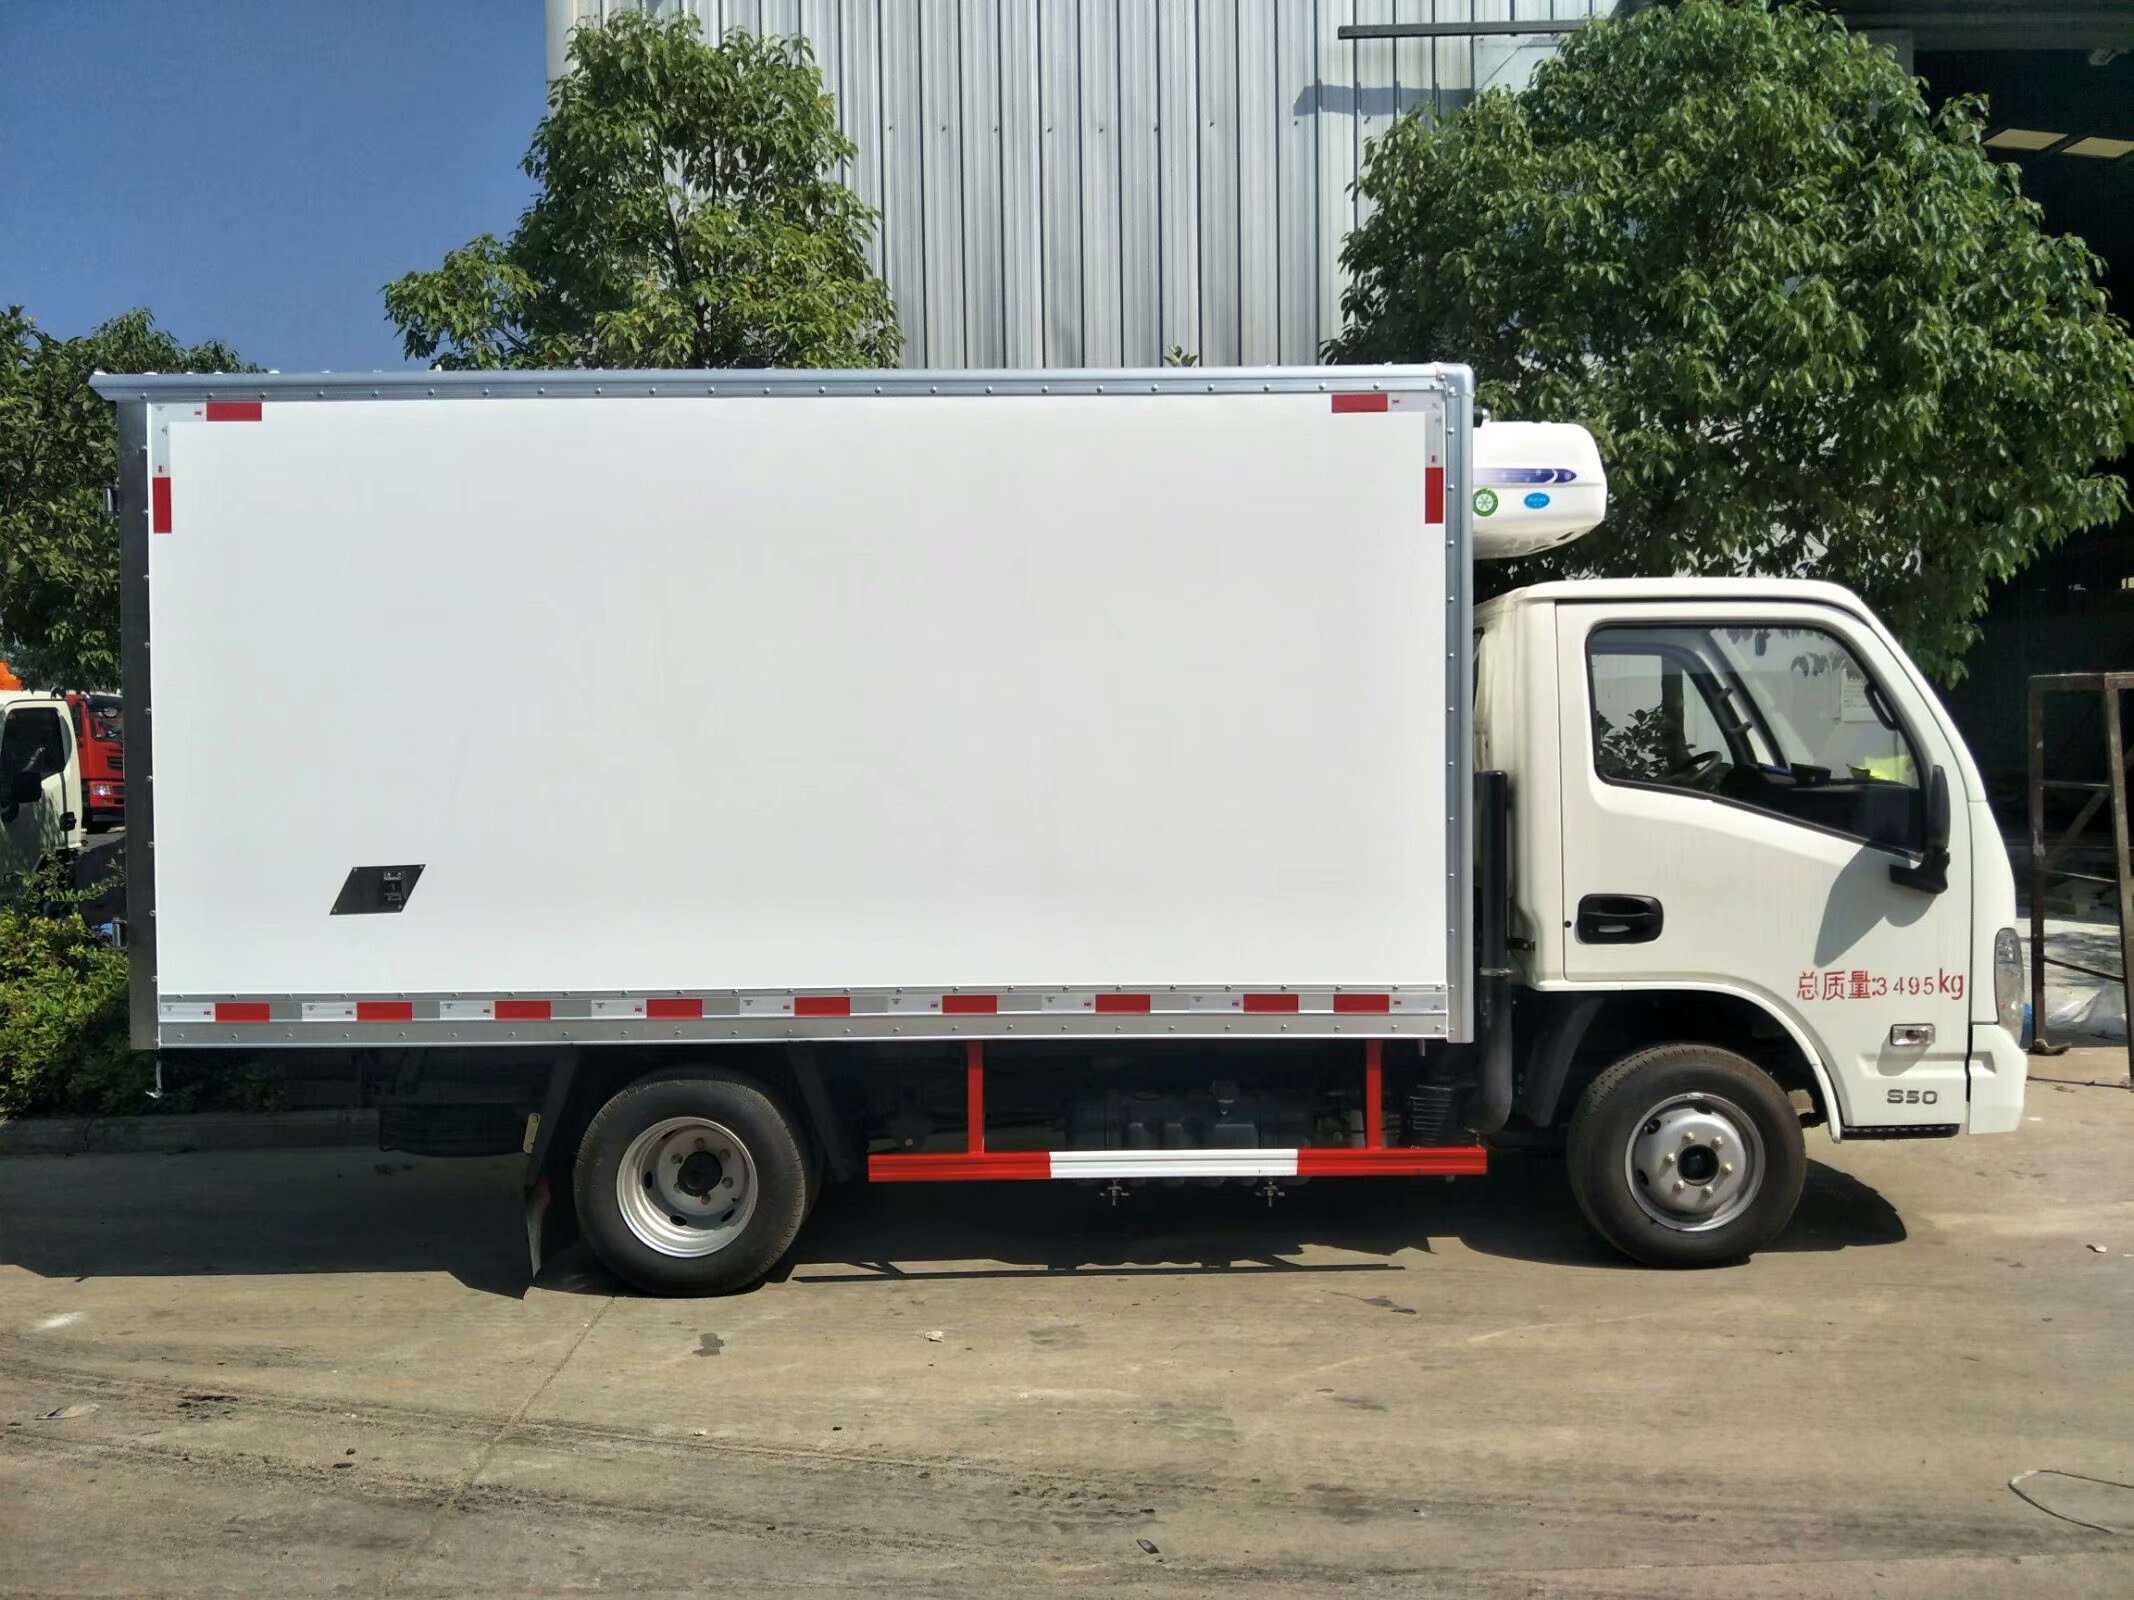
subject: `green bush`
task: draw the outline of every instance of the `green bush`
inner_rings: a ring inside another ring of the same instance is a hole
[[[0,901],[0,1117],[36,1112],[97,1113],[145,1109],[153,1072],[149,1056],[131,1053],[127,1031],[127,959],[88,926],[78,908],[92,894],[74,889],[59,869],[21,879]]]

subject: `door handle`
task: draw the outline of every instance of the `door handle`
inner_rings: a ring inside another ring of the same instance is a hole
[[[1626,944],[1652,941],[1660,935],[1664,922],[1663,908],[1657,899],[1647,896],[1620,894],[1590,894],[1580,899],[1576,922],[1576,932],[1579,942],[1591,944]]]

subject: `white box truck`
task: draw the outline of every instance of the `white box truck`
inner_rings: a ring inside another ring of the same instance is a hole
[[[2023,1101],[2013,884],[1973,761],[1924,678],[1854,596],[1822,583],[1665,580],[1547,584],[1473,606],[1473,561],[1573,538],[1603,515],[1602,463],[1577,427],[1475,422],[1469,371],[1455,368],[913,373],[559,373],[99,378],[121,415],[135,1041],[152,1050],[326,1048],[391,1051],[383,1131],[402,1150],[527,1150],[530,1235],[573,1221],[619,1275],[658,1292],[724,1291],[754,1282],[785,1254],[824,1180],[1228,1183],[1270,1193],[1296,1180],[1478,1174],[1494,1141],[1561,1142],[1585,1213],[1614,1246],[1654,1265],[1737,1260],[1785,1228],[1804,1179],[1804,1125],[1852,1139],[2007,1131]],[[274,813],[255,794],[259,726],[284,740]]]

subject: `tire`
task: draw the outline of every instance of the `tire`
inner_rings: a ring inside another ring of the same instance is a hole
[[[767,1087],[744,1074],[706,1071],[644,1078],[617,1092],[594,1115],[575,1156],[573,1189],[582,1233],[601,1261],[625,1281],[650,1294],[691,1296],[731,1293],[755,1285],[785,1256],[806,1216],[814,1180],[806,1136],[789,1111]]]
[[[1806,1158],[1799,1116],[1775,1080],[1749,1060],[1716,1046],[1682,1043],[1647,1048],[1613,1064],[1587,1088],[1571,1121],[1567,1156],[1572,1187],[1583,1213],[1598,1233],[1625,1256],[1654,1267],[1704,1267],[1740,1261],[1780,1235],[1793,1217],[1805,1178]]]

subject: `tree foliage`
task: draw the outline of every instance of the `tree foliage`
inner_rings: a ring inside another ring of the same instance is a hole
[[[113,407],[87,387],[91,373],[249,371],[230,348],[216,341],[189,347],[156,326],[149,311],[135,310],[106,322],[84,337],[62,340],[45,333],[17,306],[0,311],[0,649],[27,683],[61,687],[116,687],[119,673],[117,531],[103,511],[103,491],[117,482],[117,438]]]
[[[737,30],[711,45],[686,14],[661,20],[631,10],[571,35],[571,71],[555,84],[523,167],[541,188],[507,242],[485,235],[450,253],[436,270],[411,273],[385,288],[385,303],[409,356],[452,368],[881,366],[895,362],[901,342],[890,296],[866,263],[877,216],[830,174],[857,151],[842,134],[806,40],[757,37]]]
[[[73,887],[67,867],[51,861],[27,876],[0,881],[0,1119],[36,1111],[103,1112],[140,1109],[153,1079],[152,1057],[131,1055],[127,1031],[127,956],[85,923],[81,907],[99,891]]]
[[[1474,364],[1483,405],[1500,415],[1581,420],[1595,432],[1610,470],[1611,513],[1595,535],[1544,558],[1514,564],[1511,581],[1572,574],[1749,574],[1828,577],[1867,596],[1931,673],[1953,682],[1991,586],[2073,531],[2111,521],[2128,505],[2122,481],[2097,469],[2134,440],[2134,340],[2107,308],[2097,258],[2076,238],[2047,235],[2014,170],[1982,149],[1983,106],[1967,98],[1933,111],[1893,56],[1807,6],[1770,10],[1764,0],[1687,0],[1580,31],[1523,93],[1488,92],[1443,125],[1411,116],[1371,147],[1357,190],[1375,209],[1345,246],[1347,329],[1328,349],[1340,361],[1450,359]]]

